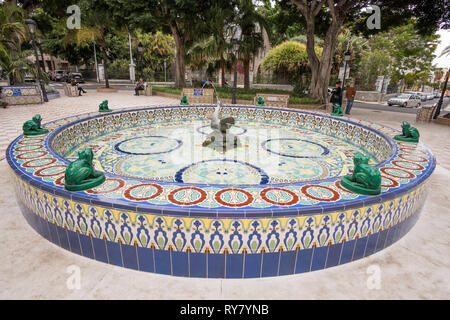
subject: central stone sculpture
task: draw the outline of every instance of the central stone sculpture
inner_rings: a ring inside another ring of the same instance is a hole
[[[236,135],[229,132],[229,130],[235,123],[235,119],[232,117],[228,117],[220,120],[219,112],[220,114],[221,103],[214,86],[211,82],[207,81],[205,85],[209,83],[213,86],[216,93],[216,97],[218,102],[214,112],[209,118],[211,119],[211,129],[214,131],[208,135],[206,139],[202,144],[203,148],[204,147],[208,146],[218,151],[223,152],[229,149],[235,148],[239,146],[239,141]]]

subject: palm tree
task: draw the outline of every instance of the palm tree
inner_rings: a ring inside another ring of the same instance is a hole
[[[5,55],[0,49],[0,66],[2,70],[4,75],[8,77],[10,80],[11,85],[23,84],[24,80],[24,73],[30,73],[37,77],[37,73],[35,65],[33,61],[27,58],[27,56],[32,54],[32,50],[26,50],[19,53],[13,58],[7,54]]]
[[[225,70],[229,70],[234,56],[232,50],[232,44],[228,37],[231,31],[234,13],[233,8],[219,1],[217,1],[210,9],[209,11],[205,13],[210,32],[199,39],[187,52],[187,61],[197,67],[208,65],[216,70],[220,67],[223,70],[222,75],[222,83],[225,83]]]
[[[108,57],[107,53],[108,49],[106,44],[105,33],[105,28],[101,25],[97,27],[95,26],[83,26],[79,29],[74,30],[69,32],[65,37],[64,42],[67,46],[68,43],[74,43],[78,46],[83,47],[92,46],[90,45],[100,43],[100,50],[102,55],[104,72],[105,82],[105,87],[109,89],[109,80],[107,68],[108,64]]]
[[[252,59],[264,45],[263,34],[263,29],[268,30],[267,24],[264,18],[256,9],[252,0],[240,0],[238,4],[238,9],[240,13],[237,16],[237,24],[240,28],[242,33],[239,45],[239,52],[244,68],[244,89],[250,89],[250,81],[249,74],[250,62]]]
[[[36,70],[32,61],[26,58],[32,52],[28,51],[21,52],[21,45],[27,38],[26,27],[24,23],[24,18],[25,14],[22,8],[19,7],[13,2],[0,3],[0,65],[3,75],[7,76],[10,80],[11,84],[21,84],[24,80],[24,73],[28,72],[36,75]]]
[[[24,23],[24,11],[13,2],[8,2],[0,4],[0,46],[3,50],[8,51],[11,53],[14,51],[20,51],[20,46],[23,41],[27,38],[26,27]]]

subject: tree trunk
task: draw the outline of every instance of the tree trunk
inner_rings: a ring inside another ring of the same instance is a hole
[[[250,60],[248,59],[243,59],[244,77],[244,89],[250,89],[250,79],[249,75],[250,69]]]
[[[225,67],[226,65],[225,60],[222,54],[221,57],[221,62],[222,76],[222,80],[221,78],[222,83],[222,87],[226,86],[225,85],[225,79],[226,81],[225,72]]]
[[[321,60],[319,61],[314,51],[314,42],[307,40],[307,51],[312,74],[310,96],[320,103],[324,103],[328,102],[328,91],[327,89],[329,84],[332,66],[333,55],[338,35],[342,25],[340,18],[333,21],[326,34],[325,41],[323,47]],[[314,30],[311,35],[314,36]]]
[[[175,86],[181,88],[185,87],[185,47],[184,49],[185,44],[179,32],[175,22],[170,22],[169,25],[173,35],[176,47],[176,51],[175,74]]]
[[[107,88],[111,87],[109,85],[109,79],[107,69],[108,62],[107,59],[106,46],[106,42],[104,36],[103,29],[101,29],[102,35],[100,39],[101,45],[101,49],[103,61],[103,65],[105,82],[105,87]]]

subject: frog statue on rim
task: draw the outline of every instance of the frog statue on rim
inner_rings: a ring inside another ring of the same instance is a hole
[[[113,111],[109,109],[108,104],[108,100],[104,100],[99,106],[99,112],[110,112]]]
[[[414,127],[411,126],[408,121],[403,121],[402,126],[402,134],[400,135],[396,135],[394,138],[395,140],[407,142],[416,142],[416,144],[419,140],[420,135],[418,130]]]
[[[341,185],[351,191],[359,194],[368,195],[377,195],[381,193],[381,175],[378,169],[374,166],[368,164],[369,156],[366,156],[359,152],[355,154],[353,159],[354,163],[354,167],[353,172],[351,175],[344,176],[341,181]]]
[[[75,160],[74,162],[70,163],[66,170],[65,175],[65,188],[70,191],[78,191],[90,189],[95,187],[101,184],[105,181],[105,177],[104,173],[95,170],[93,166],[93,152],[91,148],[86,148],[78,152],[79,159]]]
[[[39,114],[34,116],[31,120],[26,121],[23,125],[23,134],[26,135],[32,136],[46,134],[50,131],[46,129],[41,128],[41,123],[42,119],[40,115]]]

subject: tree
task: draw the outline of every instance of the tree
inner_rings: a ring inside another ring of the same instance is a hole
[[[197,37],[201,34],[202,23],[206,20],[201,15],[210,7],[210,3],[206,1],[187,0],[183,1],[171,0],[156,0],[153,7],[155,12],[161,23],[167,24],[173,36],[175,42],[176,50],[175,77],[175,86],[180,87],[185,87],[185,62],[186,54],[189,44]]]
[[[244,73],[244,89],[250,89],[250,78],[249,76],[250,62],[254,56],[258,53],[259,49],[264,46],[264,42],[262,33],[264,29],[270,31],[264,18],[257,10],[252,0],[239,0],[237,9],[239,13],[236,15],[237,19],[236,24],[241,28],[241,38],[239,44],[239,55],[243,63]]]
[[[13,57],[9,55],[4,55],[0,50],[0,66],[2,70],[3,76],[7,76],[10,80],[11,85],[18,85],[24,83],[24,77],[25,73],[30,73],[37,77],[37,70],[35,65],[33,61],[27,58],[28,55],[32,54],[32,51],[28,50],[24,50],[19,53]]]
[[[437,0],[423,1],[419,0],[411,1],[380,1],[332,0],[293,0],[293,3],[298,7],[301,12],[306,24],[307,44],[307,51],[312,71],[311,84],[311,94],[313,98],[322,103],[327,102],[327,88],[329,83],[332,65],[332,60],[338,35],[346,22],[357,21],[362,21],[365,14],[361,10],[373,4],[385,9],[382,15],[383,21],[383,26],[385,29],[392,24],[401,24],[406,20],[412,16],[416,16],[418,21],[417,27],[421,34],[432,33],[441,25],[447,28],[450,27],[449,16],[448,10],[441,10],[445,7],[445,0]],[[323,29],[324,43],[322,56],[320,60],[314,52],[316,30],[318,27]]]

